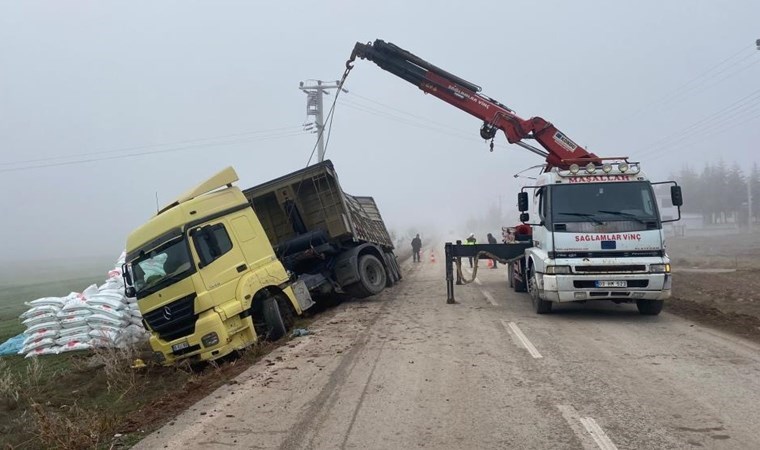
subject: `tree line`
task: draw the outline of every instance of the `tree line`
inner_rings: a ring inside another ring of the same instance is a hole
[[[735,162],[729,165],[722,161],[715,163],[707,163],[700,171],[688,166],[683,167],[680,172],[671,176],[682,186],[684,201],[682,213],[690,213],[701,214],[706,224],[736,223],[740,225],[746,225],[749,210],[748,205],[749,192],[748,185],[751,189],[752,195],[752,207],[753,223],[757,221],[760,214],[760,169],[756,163],[749,167],[744,167]]]

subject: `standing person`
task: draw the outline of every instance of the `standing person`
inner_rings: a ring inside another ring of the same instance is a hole
[[[422,245],[421,239],[419,234],[417,234],[415,238],[414,237],[411,243],[413,252],[413,262],[420,262],[421,258],[420,256],[420,252]]]
[[[490,233],[487,234],[487,239],[489,244],[496,244],[498,243],[495,237]],[[493,264],[492,269],[496,269],[497,267],[497,261],[494,259],[492,259]]]
[[[470,233],[465,242],[465,245],[475,245],[477,241],[475,237],[474,233]],[[473,266],[473,258],[472,256],[468,257],[470,268],[474,267]]]

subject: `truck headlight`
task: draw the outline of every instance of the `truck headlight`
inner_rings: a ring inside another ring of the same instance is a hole
[[[561,265],[557,266],[551,266],[551,265],[546,267],[545,273],[548,274],[570,274],[571,270],[570,266],[565,266]]]
[[[161,363],[165,362],[166,359],[163,353],[161,352],[154,352],[153,355],[154,355],[154,359],[156,362]]]
[[[219,338],[217,333],[215,332],[210,332],[212,333],[208,333],[201,338],[201,341],[204,347],[210,347],[218,344],[219,342]]]
[[[671,272],[671,268],[670,264],[651,264],[650,267],[650,272],[655,273],[669,273]]]

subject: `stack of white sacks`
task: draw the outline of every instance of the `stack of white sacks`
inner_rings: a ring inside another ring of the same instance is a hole
[[[72,293],[65,297],[47,297],[24,303],[31,308],[24,313],[20,317],[26,327],[24,345],[19,354],[23,354],[27,357],[52,354],[77,350],[86,350],[95,347],[124,347],[146,341],[149,336],[142,323],[142,317],[137,306],[136,299],[125,297],[121,268],[125,257],[123,252],[113,270],[108,273],[108,278],[102,286],[91,285],[81,293]]]

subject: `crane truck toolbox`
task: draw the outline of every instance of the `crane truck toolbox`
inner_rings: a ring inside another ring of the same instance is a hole
[[[536,185],[527,187],[518,195],[518,205],[525,223],[533,216],[532,231],[533,246],[527,249],[524,261],[513,266],[513,286],[529,291],[536,313],[548,313],[553,302],[583,302],[593,300],[610,300],[616,302],[635,302],[642,314],[658,314],[671,291],[670,261],[666,254],[664,233],[652,186],[636,165],[623,161],[616,163],[590,163],[582,170],[574,164],[565,169],[555,168],[538,176]],[[680,188],[673,183],[671,199],[674,206],[680,207],[682,203]]]
[[[167,365],[189,357],[192,361],[213,360],[253,344],[260,338],[276,339],[283,335],[295,316],[312,304],[307,290],[299,288],[277,258],[257,218],[240,189],[233,185],[238,177],[232,168],[228,168],[176,199],[128,236],[126,261],[123,270],[127,296],[136,298],[146,327],[151,333],[150,343],[158,359]]]

